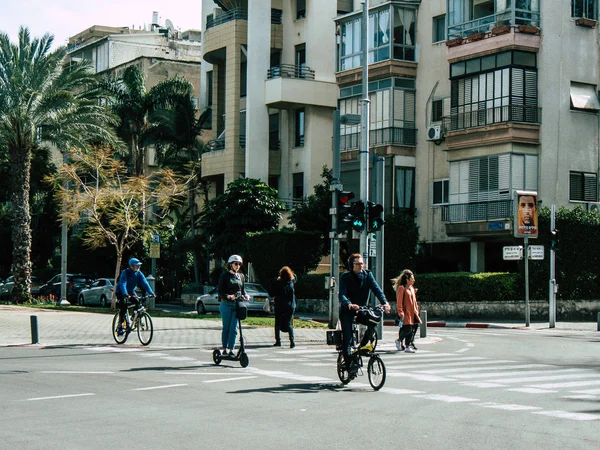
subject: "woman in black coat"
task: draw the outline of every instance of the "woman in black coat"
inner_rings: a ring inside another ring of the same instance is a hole
[[[294,288],[296,277],[292,270],[287,266],[283,266],[279,272],[279,276],[272,286],[269,293],[275,299],[275,342],[274,346],[281,346],[280,331],[289,332],[290,348],[295,348],[293,325],[293,317],[296,307],[295,290]]]

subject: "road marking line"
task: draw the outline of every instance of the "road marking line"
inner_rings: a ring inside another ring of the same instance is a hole
[[[207,372],[185,371],[180,371],[178,372],[164,372],[165,375],[203,375],[216,376],[220,375],[225,376],[238,376],[240,372],[233,373],[219,372],[221,373],[213,372]]]
[[[517,378],[503,379],[502,382],[510,384],[513,383],[525,383],[529,384],[531,382],[539,381],[568,379],[569,380],[587,378],[597,378],[599,374],[595,373],[594,374],[590,373],[576,374],[571,373],[567,374],[551,375],[544,376],[522,377]]]
[[[182,361],[180,362],[187,361],[198,361],[195,359],[190,357],[180,356],[166,356],[160,358],[165,360],[172,361]]]
[[[301,363],[302,365],[307,366],[314,367],[318,367],[331,366],[331,363]]]
[[[414,372],[419,373],[424,373],[433,374],[440,373],[463,372],[470,372],[486,370],[501,370],[503,366],[497,367],[469,367],[472,366],[488,366],[500,363],[512,362],[514,361],[507,361],[502,360],[498,361],[480,361],[460,363],[437,364],[427,367],[444,367],[440,369],[426,370],[413,370]],[[468,366],[466,367],[456,367],[458,366]]]
[[[265,361],[284,362],[296,362],[303,361],[302,359],[294,358],[266,358],[262,360]]]
[[[72,398],[77,397],[92,396],[97,395],[94,393],[86,393],[82,394],[80,394],[64,395],[58,396],[42,397],[25,399],[28,401],[35,401],[46,400],[55,399]]]
[[[558,383],[542,384],[530,385],[538,388],[547,388],[551,389],[558,388],[563,388],[583,386],[600,385],[600,380],[596,380],[592,381],[567,382]]]
[[[393,388],[389,388],[383,387],[380,392],[384,392],[392,394],[401,395],[418,394],[422,394],[425,392],[423,391],[419,391],[404,389]]]
[[[169,388],[187,386],[187,384],[173,384],[169,385],[155,386],[141,388],[131,389],[131,391],[141,391],[152,390]]]
[[[389,373],[388,371],[387,376],[390,377],[409,377],[421,381],[439,382],[444,381],[454,381],[450,378],[443,377],[432,375],[425,375],[406,373],[401,372],[399,373]]]
[[[115,372],[107,371],[42,371],[39,373],[46,374],[112,374]]]
[[[214,383],[227,381],[242,380],[247,379],[258,378],[255,376],[243,376],[245,377],[228,378],[224,379],[210,380],[205,380],[202,382],[207,383]]]
[[[513,388],[511,389],[505,389],[508,391],[519,392],[533,394],[534,394],[555,393],[559,391],[553,390],[542,389],[534,388]]]
[[[440,359],[429,359],[425,360],[421,359],[418,360],[419,365],[422,365],[426,367],[430,367],[429,364],[444,364],[447,362],[464,362],[480,360],[487,360],[487,358],[481,357],[458,357],[457,356],[450,358],[445,358],[443,363],[440,362]],[[407,359],[400,361],[395,361],[391,364],[414,364],[414,361]],[[386,357],[387,360],[387,354]]]
[[[456,353],[462,353],[466,352],[470,350],[470,348],[462,348],[464,349],[457,350]]]
[[[570,391],[574,393],[591,394],[600,394],[600,389],[590,389],[586,390],[576,390]]]
[[[537,411],[532,413],[535,414],[543,415],[565,419],[583,421],[600,420],[600,414],[576,413],[571,412],[558,410],[556,411]]]
[[[557,370],[547,369],[545,370],[517,371],[514,371],[491,373],[468,374],[460,375],[453,375],[453,378],[462,379],[487,378],[503,377],[507,376],[522,375],[533,375],[550,373],[563,372],[573,372],[580,371],[580,369],[563,369]],[[532,364],[528,366],[552,367],[548,365],[540,364]],[[504,370],[511,367],[501,367],[500,370]]]
[[[493,402],[485,402],[483,403],[474,403],[473,405],[477,406],[481,406],[487,408],[499,409],[504,410],[515,411],[538,410],[542,408],[538,407],[524,405],[512,404],[505,404]]]
[[[488,382],[461,382],[460,384],[465,386],[469,386],[481,388],[501,387],[505,387],[506,386],[498,383]]]
[[[563,396],[560,398],[571,399],[578,399],[589,400],[593,400],[597,401],[600,400],[600,396],[593,395],[579,394],[580,395],[575,395]]]
[[[142,353],[138,356],[150,358],[159,357],[164,357],[169,356],[169,354],[157,352],[146,352]]]
[[[467,402],[477,402],[480,400],[476,399],[463,397],[446,395],[440,394],[427,394],[423,395],[414,395],[414,397],[424,398],[426,399],[440,401],[448,403]]]
[[[85,349],[89,351],[106,352],[125,353],[130,352],[144,352],[144,350],[139,348],[125,347],[120,347],[107,346],[103,347],[84,347]]]

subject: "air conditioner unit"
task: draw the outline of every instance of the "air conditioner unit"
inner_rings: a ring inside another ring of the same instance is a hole
[[[427,132],[427,140],[430,141],[441,141],[443,137],[442,129],[442,125],[432,125],[428,127]]]
[[[591,203],[587,203],[587,210],[589,211],[593,211],[600,212],[600,203],[594,202],[589,202]]]

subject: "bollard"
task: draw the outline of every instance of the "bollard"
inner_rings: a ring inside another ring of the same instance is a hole
[[[39,342],[38,335],[38,329],[37,316],[30,316],[31,334],[31,336],[32,344],[36,344]]]
[[[422,321],[422,323],[420,329],[420,336],[421,338],[425,338],[427,334],[427,311],[425,310],[421,310],[420,313],[420,317]]]

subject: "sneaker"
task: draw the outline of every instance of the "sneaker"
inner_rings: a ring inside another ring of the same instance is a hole
[[[410,347],[406,347],[404,351],[407,353],[415,353],[415,350],[413,349],[409,346]]]
[[[295,348],[295,344],[294,341],[291,341],[290,344],[290,348]]]
[[[360,346],[360,350],[368,351],[372,351],[373,349],[373,347],[371,343],[367,343],[367,344],[361,347]]]
[[[235,358],[235,355],[233,351],[230,351],[228,356],[233,358],[234,356]]]
[[[123,336],[124,332],[124,330],[122,326],[118,326],[120,327],[117,327],[117,335],[119,336]]]
[[[398,351],[402,351],[402,347],[403,347],[400,341],[399,340],[395,340],[396,347]]]
[[[276,341],[273,345],[275,347],[281,347],[281,343],[280,341]]]
[[[415,343],[411,343],[410,346],[412,349],[416,351],[417,349],[417,347],[413,344]]]

